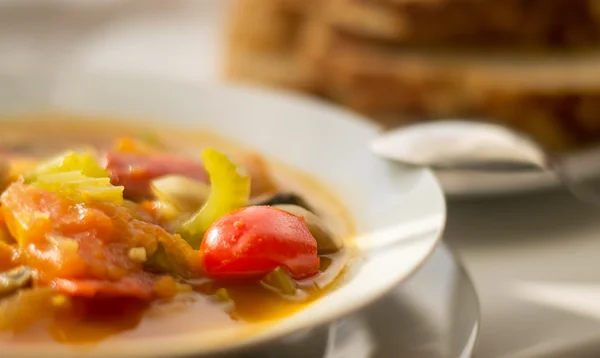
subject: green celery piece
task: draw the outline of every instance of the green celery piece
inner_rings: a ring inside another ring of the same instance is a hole
[[[62,187],[76,188],[89,187],[106,187],[111,186],[109,178],[88,178],[82,175],[81,172],[70,172],[66,173],[62,173],[45,175],[39,177],[35,183],[39,186],[48,185],[46,186],[58,185]]]
[[[285,295],[294,295],[296,292],[297,284],[289,274],[285,268],[279,267],[270,272],[261,282],[266,285],[280,292]]]
[[[76,170],[74,171],[63,172],[44,174],[39,175],[35,178],[37,182],[44,182],[48,183],[57,182],[64,182],[68,181],[81,180],[86,178],[80,171]]]
[[[216,290],[214,296],[218,301],[225,302],[231,302],[233,301],[227,289],[225,288],[220,288]]]
[[[92,199],[98,201],[107,201],[112,202],[119,205],[122,205],[124,201],[123,196],[124,186],[107,186],[105,187],[84,187],[80,188],[82,196],[84,200],[88,199]]]
[[[91,154],[87,153],[83,153],[67,152],[61,156],[51,159],[38,167],[25,178],[25,182],[44,190],[62,194],[76,201],[82,202],[89,199],[112,202],[122,206],[123,202],[123,186],[114,186],[111,184],[108,172],[101,167]]]
[[[175,246],[172,246],[170,250],[161,242],[159,242],[154,253],[152,253],[144,264],[145,269],[157,273],[167,273],[181,277],[189,277],[192,272],[186,262],[185,255],[186,257],[186,252],[179,249]],[[175,237],[175,240],[182,240],[180,238]]]
[[[108,177],[108,173],[96,160],[91,154],[86,152],[80,153],[70,151],[48,160],[39,166],[25,177],[25,182],[28,183],[35,181],[40,176],[50,174],[78,171],[86,177],[99,178]]]
[[[205,168],[209,175],[211,184],[209,196],[202,208],[183,224],[179,231],[181,235],[193,248],[198,249],[205,233],[214,222],[221,217],[235,210],[243,207],[247,205],[250,197],[250,176],[239,174],[237,166],[229,160],[227,156],[213,149],[205,149],[202,153],[202,158]]]

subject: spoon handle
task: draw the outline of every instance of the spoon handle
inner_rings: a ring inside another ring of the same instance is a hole
[[[596,206],[600,206],[600,177],[597,175],[593,175],[584,177],[572,172],[570,166],[564,161],[556,157],[551,159],[550,166],[557,178],[568,191],[577,199],[582,202]]]
[[[532,172],[538,172],[548,170],[548,167],[532,162],[528,162],[517,160],[507,160],[503,159],[501,160],[477,160],[455,161],[442,164],[437,164],[431,167],[432,169],[442,171],[470,171],[493,172],[509,173]]]

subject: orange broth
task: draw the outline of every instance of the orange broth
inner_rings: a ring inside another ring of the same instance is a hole
[[[278,186],[283,190],[291,191],[303,197],[327,223],[334,234],[346,239],[346,247],[334,254],[329,255],[329,268],[319,274],[320,288],[315,288],[315,279],[309,279],[299,283],[305,295],[296,299],[285,298],[263,287],[257,282],[218,282],[207,279],[199,279],[192,292],[179,294],[173,299],[144,303],[134,300],[119,303],[119,309],[114,309],[110,299],[99,300],[92,315],[86,313],[85,320],[79,319],[77,301],[64,312],[55,316],[52,320],[41,321],[16,334],[0,331],[0,344],[23,341],[54,341],[73,344],[124,337],[146,337],[170,335],[259,323],[275,322],[302,309],[333,287],[352,258],[352,245],[347,241],[355,233],[348,213],[330,191],[316,180],[281,163],[269,161]],[[40,114],[0,122],[0,148],[33,156],[48,157],[65,150],[91,146],[100,149],[108,148],[118,138],[126,136],[137,136],[153,133],[162,143],[187,154],[199,153],[203,147],[212,147],[234,157],[247,149],[213,134],[154,127],[140,124],[131,124],[99,118],[89,121],[78,121],[77,116],[60,114]],[[226,288],[234,304],[220,302],[211,296],[219,288]]]

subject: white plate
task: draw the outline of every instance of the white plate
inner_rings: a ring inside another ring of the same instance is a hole
[[[251,353],[247,358],[395,358],[468,358],[472,356],[478,334],[480,317],[478,299],[472,283],[451,251],[443,243],[436,250],[432,256],[416,274],[376,303],[356,313],[335,322],[321,330],[302,335],[294,335],[267,349]]]
[[[324,358],[398,358],[468,358],[472,356],[478,335],[480,315],[478,299],[473,285],[454,255],[445,245],[440,245],[431,258],[415,275],[376,304],[337,323],[333,348]]]
[[[343,285],[297,314],[257,333],[240,339],[237,328],[176,336],[164,335],[143,340],[122,338],[108,339],[90,351],[81,351],[65,346],[41,344],[4,343],[2,356],[36,357],[40,356],[81,357],[152,357],[208,354],[274,339],[299,330],[314,327],[355,311],[382,296],[415,271],[430,255],[438,242],[445,220],[445,205],[441,189],[432,173],[427,170],[414,170],[391,165],[369,153],[367,146],[379,129],[351,114],[312,100],[254,89],[221,85],[196,85],[156,79],[105,74],[63,74],[59,77],[32,76],[28,78],[8,75],[0,78],[0,114],[11,114],[49,109],[126,118],[147,119],[148,123],[209,130],[238,141],[317,177],[341,199],[354,218],[358,233],[356,242],[362,253]]]

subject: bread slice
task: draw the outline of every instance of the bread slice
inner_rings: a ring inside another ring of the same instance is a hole
[[[551,47],[563,47],[568,48],[592,46],[600,42],[600,2],[596,0],[504,0],[494,1],[472,0],[325,0],[329,24],[355,35],[414,46],[467,47],[471,46],[486,47],[507,47],[533,50]]]
[[[224,77],[231,81],[258,83],[269,86],[282,87],[305,91],[312,91],[315,85],[310,73],[304,70],[300,62],[296,60],[296,36],[303,23],[307,10],[295,0],[235,0],[231,6],[230,17],[227,22],[227,32],[224,72]]]
[[[600,50],[574,53],[537,53],[473,51],[419,50],[384,45],[347,35],[320,23],[316,23],[305,33],[303,58],[318,74],[322,84],[321,90],[329,97],[342,104],[377,118],[387,125],[395,125],[416,119],[457,117],[482,118],[504,122],[542,138],[547,145],[556,149],[566,148],[600,138]]]

